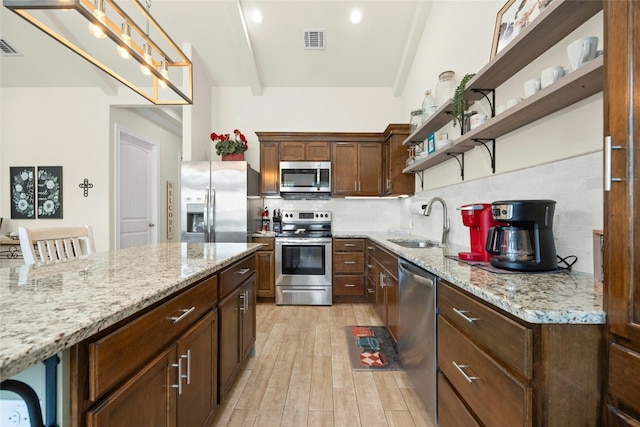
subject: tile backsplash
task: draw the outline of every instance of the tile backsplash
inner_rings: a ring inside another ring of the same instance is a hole
[[[562,257],[574,255],[579,258],[573,269],[593,273],[592,231],[603,227],[602,151],[594,153],[520,170],[417,193],[414,197],[403,199],[336,199],[317,201],[289,201],[281,199],[264,199],[264,205],[268,207],[271,216],[274,209],[309,210],[330,210],[333,215],[333,230],[338,231],[399,231],[439,241],[442,233],[442,208],[440,204],[434,204],[430,218],[423,216],[419,207],[433,197],[441,197],[446,201],[451,228],[448,239],[452,243],[465,246],[469,244],[469,229],[463,225],[460,213],[456,208],[468,203],[489,203],[499,200],[532,199],[551,199],[557,201],[554,219],[554,232],[557,254]]]

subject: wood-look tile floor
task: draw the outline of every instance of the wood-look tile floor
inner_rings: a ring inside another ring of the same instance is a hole
[[[332,306],[277,306],[272,303],[257,303],[257,334],[254,357],[250,357],[243,367],[234,386],[217,412],[214,425],[219,426],[404,426],[420,426],[433,427],[404,371],[351,371],[343,326],[356,325],[382,325],[371,304],[336,304]]]

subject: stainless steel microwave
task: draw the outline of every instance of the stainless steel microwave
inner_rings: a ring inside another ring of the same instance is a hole
[[[331,162],[297,161],[299,162],[280,162],[280,191],[281,195],[296,193],[306,193],[331,194]]]

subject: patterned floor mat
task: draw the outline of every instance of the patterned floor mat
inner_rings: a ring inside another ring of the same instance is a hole
[[[346,326],[345,331],[352,370],[402,370],[399,360],[396,343],[393,340],[386,327],[376,326]]]

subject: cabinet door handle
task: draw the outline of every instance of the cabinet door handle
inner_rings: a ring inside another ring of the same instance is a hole
[[[187,376],[183,376],[182,371],[182,364],[183,356],[178,357],[178,363],[171,364],[170,366],[172,367],[176,367],[178,371],[178,373],[177,377],[178,383],[176,384],[172,384],[171,387],[173,388],[177,388],[178,390],[178,394],[181,395],[182,393],[183,388],[182,383],[182,379]]]
[[[234,274],[237,274],[244,275],[250,271],[250,269],[248,268],[243,268],[234,272]]]
[[[465,370],[462,369],[470,367],[467,365],[462,365],[458,364],[454,361],[452,361],[453,364],[456,368],[469,383],[471,383],[475,380],[481,379],[479,377],[471,376],[467,375],[464,371]]]
[[[611,191],[611,186],[612,182],[620,182],[623,180],[620,178],[612,178],[612,150],[618,150],[622,149],[622,146],[616,145],[612,145],[612,140],[611,136],[605,136],[604,161],[604,191],[608,192]]]
[[[186,357],[187,361],[187,373],[185,377],[186,379],[187,384],[190,384],[191,370],[191,350],[189,349],[188,348],[186,356],[181,356],[182,358]]]
[[[244,300],[245,304],[245,315],[248,312],[249,308],[249,291],[245,291],[245,296]]]
[[[239,297],[242,303],[241,308],[240,306],[240,311],[244,313],[245,311],[245,304],[246,294],[244,291]]]
[[[370,288],[367,288],[367,292],[371,294],[372,293],[374,293],[374,290]]]
[[[344,264],[350,264],[348,265],[356,264],[356,262],[354,261],[344,261]]]
[[[379,276],[380,278],[380,287],[383,288],[386,286],[384,282],[384,279],[385,275],[381,272]]]
[[[179,322],[182,320],[195,310],[195,306],[190,307],[192,308],[186,309],[181,309],[182,314],[180,316],[170,317],[168,319],[173,321],[174,324]]]
[[[456,308],[453,308],[453,311],[470,323],[474,323],[476,321],[481,319],[477,318],[467,316],[468,311],[466,310],[460,310]]]

